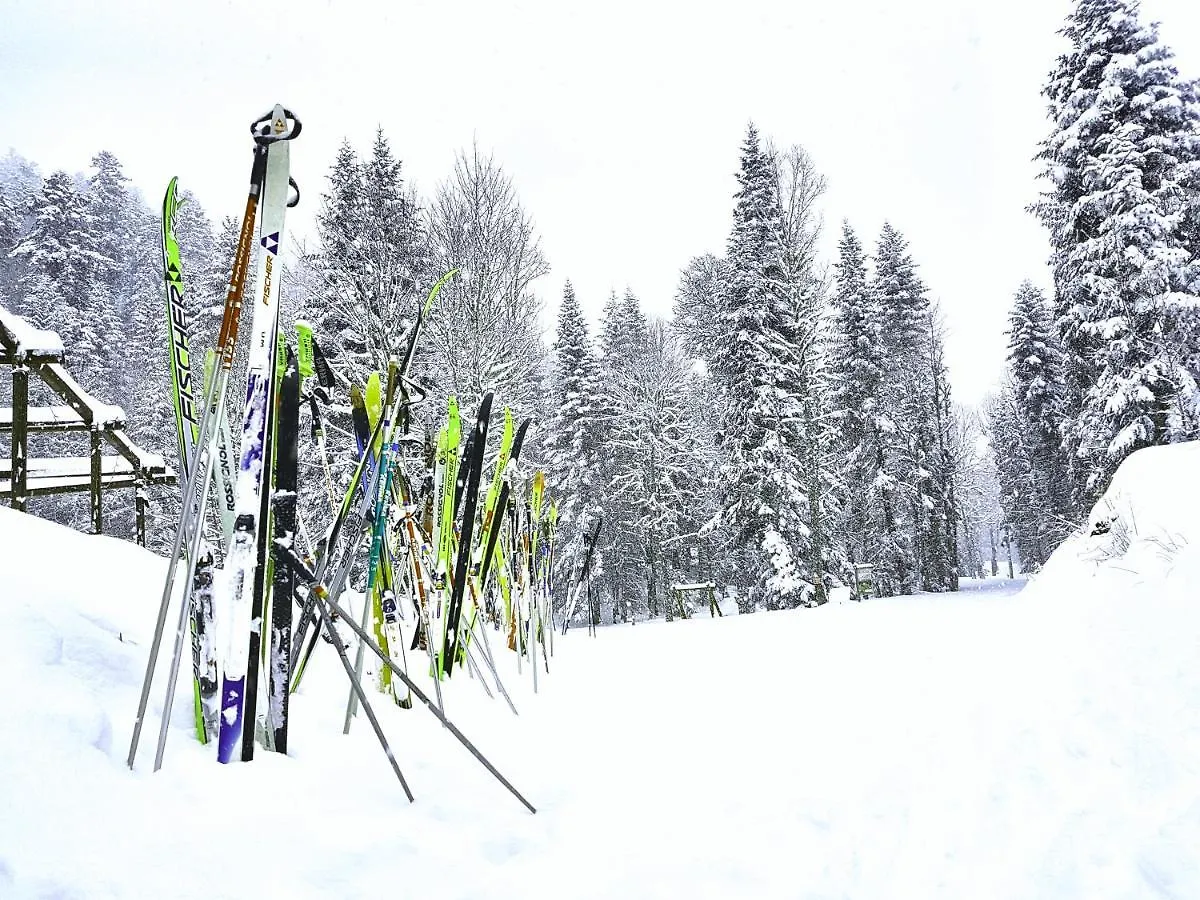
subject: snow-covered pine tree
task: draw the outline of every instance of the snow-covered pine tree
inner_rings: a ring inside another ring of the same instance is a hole
[[[712,363],[721,411],[720,445],[725,457],[722,475],[722,522],[748,559],[738,603],[745,612],[758,607],[777,608],[804,603],[812,588],[809,566],[811,536],[802,513],[808,508],[796,449],[801,443],[790,424],[798,412],[795,363],[797,349],[790,339],[796,320],[783,264],[782,215],[772,160],[761,148],[756,127],[750,126],[743,146],[733,218],[726,256],[730,269],[721,311],[722,337]]]
[[[92,390],[104,386],[113,402],[120,398],[132,398],[134,389],[156,369],[135,365],[131,358],[144,351],[149,336],[145,331],[146,323],[135,322],[134,296],[140,291],[152,290],[156,282],[159,255],[148,242],[151,216],[143,203],[131,193],[122,165],[114,154],[103,150],[91,158],[92,172],[87,181],[84,197],[88,207],[89,244],[97,251],[90,275],[86,331],[93,349],[87,354],[87,362],[76,375]],[[136,429],[141,411],[125,399],[127,423],[131,433]]]
[[[955,493],[958,461],[953,436],[955,428],[955,415],[944,352],[944,327],[938,304],[930,304],[927,316],[926,374],[930,393],[928,428],[933,428],[924,462],[927,534],[924,538],[924,589],[934,591],[958,590],[959,584],[958,505]]]
[[[134,202],[129,193],[128,180],[118,159],[109,151],[102,151],[91,158],[93,173],[89,176],[86,195],[90,209],[91,227],[94,237],[92,242],[97,255],[94,261],[93,277],[104,282],[110,289],[119,290],[124,287],[121,277],[129,272],[124,264],[133,249]]]
[[[896,540],[891,548],[894,560],[886,567],[902,592],[917,590],[952,590],[957,589],[953,463],[946,437],[951,424],[951,401],[937,317],[903,235],[885,222],[876,248],[874,277],[869,287],[886,364],[880,389],[880,434],[885,447],[883,467],[884,482],[895,489]]]
[[[33,202],[31,227],[11,253],[25,260],[26,268],[22,287],[26,298],[21,311],[41,327],[54,327],[69,344],[82,317],[80,308],[86,296],[98,254],[89,246],[91,238],[90,213],[86,199],[77,189],[71,176],[60,170],[48,177]]]
[[[886,596],[896,589],[900,576],[894,565],[901,552],[898,546],[894,482],[886,467],[884,435],[889,423],[880,402],[885,361],[879,318],[868,284],[866,258],[861,244],[850,223],[844,221],[835,271],[835,287],[831,301],[833,317],[829,350],[831,411],[836,426],[841,495],[839,528],[846,556],[853,562],[866,562],[875,565],[877,585]]]
[[[1003,531],[1006,539],[1015,542],[1024,566],[1034,567],[1047,556],[1050,549],[1043,542],[1041,480],[1038,475],[1028,440],[1029,436],[1018,405],[1015,387],[1010,377],[1005,379],[997,393],[988,398],[985,404],[989,442],[997,473],[999,501],[1003,514]]]
[[[357,236],[362,275],[360,294],[373,321],[367,335],[379,348],[375,364],[382,370],[390,356],[401,354],[402,323],[414,321],[418,304],[423,301],[425,290],[440,273],[431,272],[427,246],[427,238],[414,191],[404,180],[401,161],[395,157],[383,132],[378,128],[370,157],[362,167],[363,208],[366,232]]]
[[[554,356],[553,398],[555,411],[544,442],[547,469],[553,474],[552,482],[559,505],[558,545],[556,585],[565,597],[585,533],[600,511],[601,478],[598,469],[598,453],[601,443],[598,400],[601,392],[599,367],[579,302],[569,279],[565,284],[558,316]],[[602,567],[601,553],[593,556],[597,568]]]
[[[883,449],[877,486],[892,497],[884,509],[895,517],[894,538],[886,548],[893,558],[884,563],[884,573],[896,593],[908,593],[921,587],[920,549],[923,544],[926,510],[922,462],[930,446],[928,430],[930,398],[925,371],[924,353],[928,307],[926,288],[918,277],[905,240],[889,223],[883,223],[874,258],[874,274],[868,286],[871,310],[876,317],[875,333],[879,335],[881,358],[884,362],[877,401],[879,438]]]
[[[368,156],[362,160],[347,140],[342,142],[328,174],[328,189],[323,193],[317,215],[318,249],[305,255],[294,272],[289,266],[284,294],[287,303],[298,301],[298,313],[314,324],[317,340],[332,365],[352,382],[364,385],[371,372],[385,372],[389,357],[403,355],[402,340],[431,283],[426,257],[426,238],[414,194],[403,180],[402,166],[380,128]],[[345,395],[326,411],[327,445],[335,480],[343,487],[358,457]],[[326,508],[323,469],[314,447],[306,443],[301,456],[305,494],[318,508]]]
[[[1021,556],[1027,566],[1039,566],[1070,531],[1070,494],[1067,481],[1067,465],[1062,453],[1059,429],[1063,394],[1063,359],[1046,297],[1027,279],[1015,294],[1009,318],[1008,373],[1030,472],[1033,489],[1028,499],[1030,519],[1022,522],[1022,530],[1034,532],[1021,537]]]
[[[319,340],[328,357],[343,366],[342,356],[347,346],[352,350],[365,348],[365,341],[355,335],[355,325],[362,315],[359,309],[358,258],[357,242],[365,238],[365,216],[363,205],[362,165],[348,140],[343,140],[328,174],[329,189],[321,195],[316,219],[319,249],[307,259],[317,275],[317,294],[310,299],[307,315],[317,328]]]
[[[1038,153],[1050,186],[1033,209],[1051,234],[1056,322],[1064,352],[1065,384],[1063,432],[1069,454],[1076,514],[1090,506],[1123,458],[1140,447],[1195,437],[1197,430],[1196,350],[1200,220],[1200,85],[1180,77],[1169,48],[1160,43],[1156,25],[1142,25],[1136,0],[1077,0],[1062,31],[1072,46],[1059,59],[1044,88],[1052,129]]]
[[[363,383],[370,372],[383,372],[391,355],[402,355],[401,341],[430,282],[425,235],[414,195],[403,180],[401,162],[396,158],[382,129],[377,130],[370,156],[361,161],[347,140],[340,147],[329,173],[329,188],[322,196],[317,218],[320,249],[306,261],[310,272],[297,276],[316,285],[302,311],[316,326],[326,354],[352,379]]]
[[[837,501],[830,485],[834,481],[832,447],[834,433],[829,404],[830,385],[825,353],[828,336],[823,314],[827,294],[823,274],[817,269],[817,248],[822,227],[816,206],[826,187],[825,178],[818,173],[810,156],[802,147],[795,145],[782,152],[769,151],[780,208],[779,226],[780,266],[785,295],[781,332],[788,355],[787,362],[792,372],[789,387],[794,408],[785,425],[791,437],[797,465],[797,478],[806,503],[799,511],[807,558],[805,562],[813,589],[807,603],[824,603],[827,599],[825,587],[826,573],[835,567],[830,539]]]
[[[35,198],[41,191],[42,179],[34,165],[11,150],[0,160],[0,303],[15,311],[21,307],[22,279],[26,268],[24,257],[12,253],[24,237],[29,226]]]
[[[612,292],[602,311],[600,343],[601,347],[600,375],[601,389],[597,397],[598,441],[606,450],[597,456],[598,495],[605,522],[597,551],[606,562],[596,571],[603,592],[611,598],[615,618],[635,620],[640,612],[648,616],[657,616],[656,597],[648,592],[651,576],[647,566],[646,536],[637,526],[638,510],[631,504],[629,495],[616,489],[616,483],[629,479],[639,464],[628,448],[609,449],[612,436],[625,412],[617,400],[624,382],[635,378],[642,369],[647,347],[647,322],[635,297],[628,291],[622,300]]]
[[[4,265],[8,258],[10,251],[16,247],[20,240],[24,231],[23,222],[23,210],[13,186],[9,183],[0,181],[0,266]]]

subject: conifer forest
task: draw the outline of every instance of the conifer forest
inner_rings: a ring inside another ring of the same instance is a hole
[[[431,449],[452,397],[470,424],[483,397],[528,425],[520,460],[523,473],[543,472],[546,496],[558,504],[551,601],[562,616],[585,554],[592,573],[589,601],[570,612],[597,626],[710,612],[706,597],[673,586],[712,584],[742,612],[821,605],[867,563],[880,596],[957,591],[960,578],[1036,570],[1081,523],[1125,457],[1143,447],[1196,439],[1200,421],[1200,73],[1182,73],[1165,39],[1131,0],[1077,0],[1062,30],[1068,46],[1029,103],[1046,110],[1044,138],[1028,151],[1041,168],[1040,198],[1025,211],[1044,226],[1046,268],[1011,286],[1006,365],[983,404],[960,403],[946,361],[947,321],[902,226],[903,208],[879,228],[823,218],[823,203],[840,186],[827,180],[798,135],[764,134],[753,121],[728,139],[737,192],[713,199],[728,215],[725,241],[679,259],[677,289],[654,304],[628,290],[584,298],[544,249],[535,209],[523,202],[520,183],[485,143],[446,149],[442,177],[419,192],[407,174],[404,145],[380,126],[368,143],[342,142],[320,185],[306,184],[303,205],[313,227],[282,256],[281,319],[307,321],[339,384],[364,384],[406,351],[405,336],[437,280],[457,269],[428,308],[410,367],[424,401],[412,407],[412,430]],[[62,337],[70,369],[86,390],[124,409],[132,439],[175,465],[179,455],[167,359],[170,325],[164,312],[161,191],[166,185],[134,184],[118,156],[100,147],[74,171],[49,171],[21,155],[18,136],[0,165],[0,307]],[[186,274],[195,360],[216,344],[242,222],[230,211],[214,212],[180,172],[181,200],[173,226]],[[325,407],[322,435],[300,440],[299,506],[313,535],[323,531],[359,462],[352,407],[344,392]],[[177,486],[150,486],[150,546],[166,554],[182,504]],[[68,495],[31,499],[30,512],[87,530],[87,498]],[[104,497],[107,532],[133,537],[133,499],[117,493]],[[231,393],[243,390],[248,350],[236,348]],[[37,455],[53,456],[68,436],[34,435]],[[237,434],[242,407],[232,401],[226,415]],[[612,283],[625,280],[614,257]]]

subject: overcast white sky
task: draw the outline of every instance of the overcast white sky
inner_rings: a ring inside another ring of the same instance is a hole
[[[335,151],[344,135],[364,149],[381,123],[417,188],[427,195],[452,167],[454,152],[476,139],[508,169],[541,234],[553,271],[540,287],[551,313],[568,276],[593,320],[611,289],[633,288],[650,312],[668,315],[679,271],[694,254],[724,250],[740,142],[750,118],[779,144],[802,143],[830,181],[825,211],[830,248],[845,216],[870,246],[886,218],[907,236],[925,279],[948,313],[948,359],[957,399],[975,403],[1001,371],[1007,302],[1024,276],[1047,286],[1045,236],[1024,209],[1037,193],[1031,157],[1046,128],[1040,86],[1060,46],[1057,34],[1070,0],[751,0],[714,4],[643,0],[487,2],[232,2],[0,0],[0,153],[10,146],[43,168],[80,171],[99,148],[117,153],[134,182],[155,203],[172,174],[197,194],[214,219],[241,211],[249,152],[248,123],[278,100],[298,111],[306,128],[292,151],[293,171],[306,195],[289,222],[307,233]],[[1200,3],[1190,0],[1143,0],[1144,17],[1159,20],[1185,74],[1200,77]]]

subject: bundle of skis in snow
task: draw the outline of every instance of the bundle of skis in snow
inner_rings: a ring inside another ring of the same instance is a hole
[[[547,501],[542,472],[523,479],[517,466],[529,422],[515,423],[507,408],[490,480],[484,485],[492,396],[484,395],[465,440],[458,404],[452,396],[436,442],[411,434],[411,411],[427,394],[409,374],[424,318],[454,270],[435,283],[403,341],[404,355],[360,386],[336,371],[322,355],[310,325],[296,321],[294,349],[281,327],[279,254],[285,240],[284,217],[300,196],[289,171],[291,145],[302,125],[293,113],[279,105],[250,126],[254,142],[250,185],[216,348],[205,354],[202,397],[194,380],[181,255],[173,227],[180,200],[172,178],[163,205],[163,257],[169,329],[169,366],[179,442],[182,502],[127,761],[133,767],[171,601],[181,597],[154,767],[161,767],[183,648],[190,634],[196,735],[202,743],[216,743],[218,761],[251,760],[257,745],[286,754],[290,695],[299,686],[321,636],[335,648],[350,683],[345,730],[361,705],[407,797],[413,798],[363,687],[364,653],[378,657],[372,693],[411,709],[414,696],[531,812],[535,809],[445,716],[441,682],[457,668],[466,668],[491,696],[490,681],[511,708],[487,633],[498,628],[508,648],[529,661],[534,687],[553,650],[552,579],[557,508]],[[332,521],[315,545],[308,540],[298,494],[298,423],[306,404],[324,471]],[[330,469],[321,407],[340,384],[349,388],[358,462],[339,501]],[[257,238],[257,296],[252,304],[245,404],[236,456],[225,407],[253,245]],[[364,549],[366,558],[362,616],[356,620],[342,603]],[[432,678],[434,700],[421,690],[406,664],[406,643]],[[357,640],[356,660],[350,664],[342,624]],[[206,528],[211,494],[218,523]]]

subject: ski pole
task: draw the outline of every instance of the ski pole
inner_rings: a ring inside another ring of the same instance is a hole
[[[399,767],[394,755],[371,706],[364,692],[360,681],[349,661],[342,642],[334,627],[329,613],[326,608],[327,601],[317,592],[315,606],[342,662],[343,667],[377,737],[409,801],[414,803],[414,797]]]
[[[333,600],[327,597],[319,584],[313,584],[315,576],[291,549],[277,542],[281,558],[293,567],[301,578],[313,586],[314,600],[323,601],[331,612],[341,617],[364,643],[410,690],[417,698],[498,781],[532,813],[536,813],[536,809],[520,793],[473,744],[438,708],[433,702],[413,681],[403,670],[396,666],[363,629]]]
[[[168,568],[145,673],[127,761],[128,767],[133,768],[175,581],[183,545],[199,494],[201,506],[211,477],[213,462],[211,450],[207,445],[214,418],[214,407],[223,407],[223,402],[218,401],[226,381],[220,374],[210,382],[205,399],[205,409],[196,446],[197,450],[187,474],[188,502],[182,508],[168,563]],[[237,322],[244,290],[254,226],[254,219],[265,170],[265,146],[256,142],[251,175],[251,182],[231,276],[221,334],[221,350],[232,358],[232,346],[236,341]],[[192,526],[197,532],[201,530],[203,515],[202,511]],[[190,608],[185,598],[182,620],[185,627]],[[164,716],[169,717],[169,709],[164,709]],[[199,477],[202,469],[205,473],[203,480]],[[229,337],[232,328],[232,343]]]

